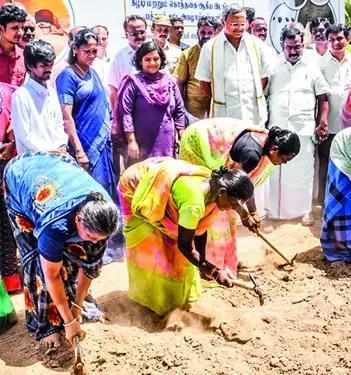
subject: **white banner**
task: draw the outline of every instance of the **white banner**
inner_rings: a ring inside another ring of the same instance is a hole
[[[29,13],[34,16],[39,27],[38,36],[52,42],[60,55],[67,46],[67,32],[74,26],[81,25],[90,27],[99,24],[107,26],[110,31],[110,50],[114,52],[125,45],[123,26],[123,21],[126,15],[137,14],[144,16],[150,24],[153,15],[157,14],[178,15],[184,18],[186,26],[185,35],[185,41],[196,42],[196,22],[201,15],[221,16],[224,4],[229,1],[221,0],[94,0],[16,0],[15,3],[22,3]],[[256,8],[256,16],[260,16],[266,19],[270,29],[269,39],[276,49],[280,48],[279,38],[280,32],[284,25],[294,19],[304,24],[313,17],[318,16],[327,17],[336,22],[344,22],[344,0],[243,0],[242,5]],[[4,4],[7,0],[0,0],[0,5]]]

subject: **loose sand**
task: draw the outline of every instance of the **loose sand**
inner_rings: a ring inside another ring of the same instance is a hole
[[[239,256],[243,265],[252,270],[265,295],[265,304],[261,307],[256,296],[250,292],[239,288],[228,289],[218,288],[207,288],[200,303],[193,308],[191,313],[174,312],[167,322],[168,330],[164,329],[164,321],[160,321],[155,314],[127,300],[127,276],[125,264],[112,264],[104,267],[101,277],[94,282],[93,293],[106,312],[107,322],[83,325],[88,334],[82,345],[89,374],[150,375],[168,374],[173,375],[234,375],[265,374],[299,374],[303,375],[326,374],[338,375],[351,373],[350,338],[351,317],[350,313],[351,295],[349,284],[351,276],[351,267],[342,263],[329,265],[322,260],[319,244],[319,224],[309,229],[296,222],[280,223],[274,222],[274,230],[266,235],[275,245],[291,256],[298,252],[295,267],[291,269],[280,269],[279,265],[285,262],[271,252],[261,240],[250,234],[243,228],[239,229]],[[0,337],[0,375],[43,375],[56,373],[69,374],[68,370],[48,370],[41,365],[36,354],[36,344],[24,330],[23,295],[13,297],[19,317],[19,323],[8,332]],[[217,318],[213,320],[203,317],[204,308]]]

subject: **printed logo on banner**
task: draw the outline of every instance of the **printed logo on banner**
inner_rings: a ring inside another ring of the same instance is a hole
[[[269,25],[270,41],[277,52],[281,51],[280,35],[283,28],[288,24],[295,21],[300,23],[304,26],[314,18],[319,17],[327,18],[331,23],[342,22],[336,14],[336,7],[339,2],[338,0],[274,0],[272,3],[273,6]]]

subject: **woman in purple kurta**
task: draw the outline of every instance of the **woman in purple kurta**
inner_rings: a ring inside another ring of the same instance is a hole
[[[118,125],[117,134],[127,142],[128,165],[155,156],[175,156],[175,148],[177,137],[185,126],[185,119],[184,104],[179,89],[170,75],[166,72],[161,70],[165,65],[166,59],[164,52],[153,42],[149,41],[142,44],[136,53],[135,64],[139,72],[133,75],[129,75],[124,78],[119,89],[119,96],[117,110],[117,121]]]

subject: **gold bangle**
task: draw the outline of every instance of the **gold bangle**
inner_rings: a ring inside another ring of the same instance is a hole
[[[78,321],[76,320],[78,319],[74,318],[72,320],[68,322],[63,324],[64,327],[67,328],[65,327],[70,327],[72,325],[76,322]]]
[[[76,308],[80,310],[81,312],[83,310],[82,306],[79,305],[73,302],[71,302],[71,305]]]

